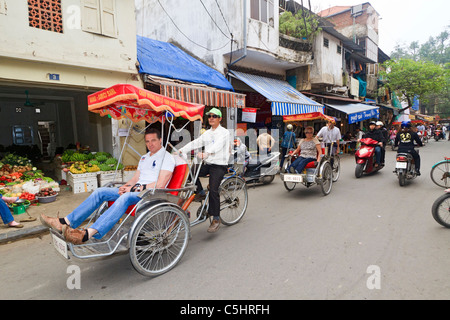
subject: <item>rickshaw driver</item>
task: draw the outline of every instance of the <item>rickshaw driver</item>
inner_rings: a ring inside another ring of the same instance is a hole
[[[128,207],[135,204],[141,200],[138,196],[139,192],[145,189],[149,189],[155,187],[156,180],[156,188],[165,188],[171,179],[175,165],[175,161],[172,155],[165,150],[162,146],[161,134],[157,129],[151,128],[145,134],[145,142],[149,152],[141,157],[138,167],[134,176],[124,185],[119,188],[102,187],[97,189],[79,206],[74,211],[64,218],[59,218],[49,217],[41,214],[41,222],[45,225],[63,233],[66,241],[76,244],[80,244],[88,240],[92,237],[99,238],[103,237],[119,220],[125,212]],[[115,201],[113,205],[104,212],[97,220],[94,224],[87,229],[80,230],[76,228],[84,222],[104,201]],[[136,188],[132,190],[135,185]],[[161,165],[160,171],[158,170]]]
[[[222,118],[222,113],[218,108],[213,108],[207,113],[209,125],[212,127],[197,138],[180,149],[179,152],[185,154],[194,149],[205,147],[204,152],[200,152],[196,155],[205,161],[200,170],[199,177],[203,177],[209,174],[209,187],[210,191],[209,208],[209,214],[214,217],[207,231],[210,233],[216,232],[220,226],[220,201],[219,186],[227,170],[228,161],[231,153],[231,143],[229,131],[220,125]],[[199,179],[196,182],[197,190],[195,200],[199,200],[204,199],[206,194]]]

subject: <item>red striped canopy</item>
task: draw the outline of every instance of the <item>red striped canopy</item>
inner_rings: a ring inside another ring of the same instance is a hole
[[[300,114],[293,115],[283,116],[283,121],[285,122],[300,121],[307,121],[319,119],[323,119],[323,120],[335,122],[335,120],[332,116],[325,115],[320,112],[314,112],[310,113]]]
[[[144,120],[150,123],[161,121],[166,116],[166,112],[169,112],[176,117],[180,116],[191,121],[203,119],[204,105],[185,102],[168,97],[128,84],[118,84],[94,93],[88,96],[88,110],[92,112],[98,113],[102,116],[108,115],[117,120],[125,117],[130,119],[135,122]]]

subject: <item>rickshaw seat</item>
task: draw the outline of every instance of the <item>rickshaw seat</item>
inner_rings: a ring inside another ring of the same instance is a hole
[[[171,179],[168,184],[166,188],[169,189],[176,189],[181,188],[184,184],[187,178],[189,172],[187,163],[180,163],[178,162],[174,169]],[[131,216],[135,216],[135,212],[133,210],[135,207],[135,205],[132,205],[127,208],[125,214],[130,214],[131,212]],[[178,191],[169,191],[171,192],[167,192],[176,196],[178,195]],[[108,207],[110,207],[114,202],[115,201],[108,201]]]
[[[305,166],[305,169],[315,169],[317,167],[318,163],[317,161],[313,161],[309,163]],[[325,154],[325,148],[322,148],[322,155]]]

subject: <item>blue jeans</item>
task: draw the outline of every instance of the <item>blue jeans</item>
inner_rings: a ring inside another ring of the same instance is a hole
[[[9,208],[5,202],[5,201],[0,199],[0,216],[4,224],[8,224],[13,221],[14,221],[14,219]]]
[[[291,166],[292,167],[296,170],[297,173],[302,173],[307,164],[316,160],[315,158],[310,158],[298,157],[291,165],[288,169],[288,173]]]
[[[375,150],[376,163],[379,164],[381,163],[381,154],[382,150],[380,146],[376,146],[374,152]]]
[[[98,239],[104,236],[120,219],[130,205],[134,205],[141,200],[138,196],[139,192],[128,192],[120,196],[118,192],[119,188],[111,188],[103,187],[97,189],[71,213],[66,217],[69,221],[72,228],[77,228],[105,201],[115,201],[113,205],[104,212],[91,227],[99,232],[94,237]]]

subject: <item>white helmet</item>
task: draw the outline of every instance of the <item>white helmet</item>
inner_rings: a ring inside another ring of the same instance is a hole
[[[287,130],[292,131],[293,127],[292,124],[288,124],[287,126]]]
[[[376,124],[378,126],[383,126],[383,122],[379,121],[377,121]]]

